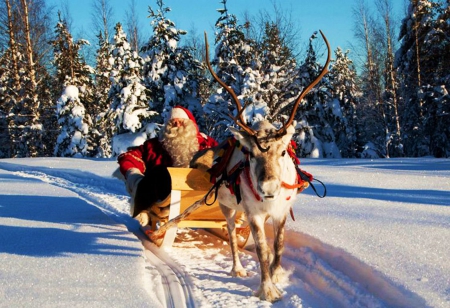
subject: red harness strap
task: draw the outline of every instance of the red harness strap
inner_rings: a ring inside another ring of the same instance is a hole
[[[257,201],[262,201],[262,199],[255,189],[252,181],[250,175],[250,170],[249,166],[246,166],[244,169],[244,174],[245,172],[246,179]]]

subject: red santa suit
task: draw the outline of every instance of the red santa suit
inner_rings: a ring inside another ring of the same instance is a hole
[[[173,162],[171,157],[167,151],[164,148],[160,140],[156,137],[146,141],[143,145],[131,149],[125,153],[119,155],[118,160],[121,172],[126,178],[127,172],[130,168],[138,168],[143,175],[148,170],[160,165],[167,167],[173,166]],[[193,122],[197,130],[197,137],[199,145],[199,150],[213,147],[218,144],[216,140],[204,134],[199,132],[198,126],[194,117],[189,110],[180,106],[175,106],[172,111],[171,118],[187,118]]]
[[[170,155],[164,147],[162,142],[157,137],[148,140],[139,147],[135,147],[123,154],[119,155],[118,160],[120,171],[126,178],[127,189],[132,198],[131,203],[131,212],[132,216],[136,216],[142,207],[149,206],[154,202],[165,197],[170,191],[170,179],[166,167],[173,167],[173,161]],[[171,119],[182,118],[191,120],[195,125],[197,132],[197,138],[199,145],[199,150],[213,147],[217,145],[217,141],[199,132],[198,126],[194,117],[190,111],[180,106],[175,106],[171,112]],[[135,197],[142,194],[137,193],[138,186],[144,186],[140,181],[144,180],[147,188],[144,196]]]

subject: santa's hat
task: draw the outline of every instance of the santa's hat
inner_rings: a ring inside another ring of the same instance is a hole
[[[192,113],[187,109],[181,106],[175,106],[171,111],[170,115],[170,119],[177,119],[175,118],[182,119],[188,119],[196,123],[196,121]]]

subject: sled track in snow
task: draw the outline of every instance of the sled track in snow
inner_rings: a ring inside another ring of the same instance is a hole
[[[76,175],[71,176],[69,172],[65,177],[54,176],[42,171],[27,171],[21,170],[14,173],[19,176],[38,179],[55,186],[69,190],[79,195],[81,199],[99,208],[114,219],[122,223],[140,239],[145,248],[144,253],[145,259],[151,266],[155,267],[161,277],[165,298],[161,299],[163,307],[176,308],[189,308],[198,306],[194,298],[193,293],[194,284],[188,278],[188,276],[165,252],[149,241],[139,228],[132,227],[138,223],[129,217],[129,215],[115,212],[110,202],[114,202],[117,197],[114,193],[104,192],[109,189],[105,187],[93,186],[72,182],[68,179],[75,179]]]
[[[156,267],[162,278],[162,281],[166,297],[166,301],[163,307],[182,308],[198,307],[198,305],[194,299],[193,292],[194,284],[189,280],[188,276],[179,265],[176,264],[165,252],[149,241],[142,237],[143,244],[146,249],[145,254],[147,261]]]
[[[397,286],[370,267],[340,249],[325,244],[305,234],[294,233],[287,231],[285,238],[285,248],[282,264],[290,272],[289,283],[283,287],[286,297],[304,304],[313,303],[312,307],[415,307],[422,302],[419,298]],[[165,307],[200,307],[205,299],[207,304],[209,299],[201,294],[208,286],[208,279],[228,281],[231,279],[216,276],[214,270],[209,274],[210,278],[196,277],[194,283],[191,272],[178,264],[167,253],[150,242],[140,230],[138,224],[125,210],[121,211],[116,205],[122,203],[127,208],[128,197],[118,192],[123,191],[123,185],[115,179],[108,179],[88,173],[82,173],[78,171],[53,169],[44,167],[28,168],[14,164],[5,164],[3,168],[13,172],[18,176],[35,178],[48,183],[74,192],[82,199],[99,208],[119,223],[123,224],[141,240],[145,250],[144,254],[147,264],[157,270],[161,278],[164,294],[160,304]],[[245,285],[251,289],[258,285],[258,276],[248,279],[233,278],[230,281]],[[288,303],[276,303],[275,307],[296,307],[295,302],[293,306]],[[258,259],[253,252],[243,251],[247,255],[251,255],[254,261]],[[272,232],[269,227],[265,232],[270,236]],[[197,266],[209,268],[206,263]],[[220,302],[222,306],[232,302]],[[206,287],[201,285],[204,278]],[[259,276],[257,268],[255,275]]]

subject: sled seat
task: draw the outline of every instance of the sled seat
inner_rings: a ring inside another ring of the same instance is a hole
[[[158,202],[151,206],[147,213],[150,220],[149,226],[142,226],[143,231],[149,236],[160,227],[180,214],[197,201],[203,199],[212,186],[209,180],[209,174],[198,169],[186,168],[176,168],[172,167],[167,169],[171,175],[172,185],[171,194],[164,201]],[[176,237],[177,228],[183,228],[187,227],[192,228],[219,229],[226,229],[226,220],[220,209],[218,201],[214,201],[214,194],[213,191],[207,203],[214,202],[212,205],[203,205],[194,211],[177,223],[177,227],[169,228],[165,233],[161,247],[171,247]],[[246,226],[246,222],[243,214],[236,214],[236,227],[241,228]]]

